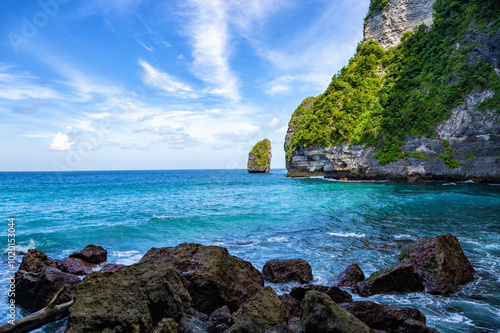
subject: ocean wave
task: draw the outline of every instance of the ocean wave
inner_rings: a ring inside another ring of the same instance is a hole
[[[363,232],[363,234],[359,234],[348,232],[347,233],[341,232],[337,233],[333,232],[328,232],[327,234],[331,235],[331,236],[348,238],[352,237],[353,238],[363,238],[366,236]]]
[[[277,237],[272,237],[267,240],[268,242],[281,243],[285,243],[289,242],[288,238],[283,236],[275,236]]]
[[[444,183],[443,186],[457,185],[457,184],[453,182],[448,182],[450,183]]]
[[[115,263],[118,264],[131,265],[139,262],[143,256],[139,251],[131,250],[129,251],[113,251],[111,255],[113,256],[111,257],[116,257],[116,259]]]
[[[151,219],[152,220],[162,220],[169,219],[173,218],[173,217],[165,215],[161,215],[157,216],[158,215],[153,215]]]
[[[394,238],[398,240],[412,240],[417,241],[419,239],[418,237],[406,234],[401,234],[403,235],[395,235]]]
[[[15,246],[15,251],[20,254],[24,254],[28,252],[29,249],[34,249],[36,248],[36,244],[34,240],[33,239],[29,239],[28,243],[25,245],[19,244]],[[7,246],[4,251],[4,253],[10,252]]]

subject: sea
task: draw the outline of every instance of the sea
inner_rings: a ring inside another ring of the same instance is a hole
[[[185,242],[191,242],[226,247],[231,254],[249,261],[260,271],[265,262],[272,259],[302,258],[312,265],[315,284],[334,285],[336,276],[352,263],[358,263],[367,276],[396,262],[402,247],[426,237],[432,237],[450,233],[458,238],[463,250],[477,273],[476,279],[450,296],[429,295],[423,292],[377,295],[365,298],[353,294],[354,300],[369,300],[384,304],[418,308],[427,318],[427,325],[441,332],[500,332],[500,185],[465,182],[347,182],[321,178],[286,178],[286,169],[273,169],[269,174],[250,174],[245,170],[98,171],[80,172],[0,172],[0,179],[0,282],[0,324],[8,321],[9,271],[9,239],[15,238],[16,246],[15,271],[29,248],[37,248],[53,258],[63,258],[89,244],[99,245],[108,250],[108,262],[131,265],[138,262],[150,248],[172,246]],[[296,283],[270,285],[280,294],[288,292]],[[60,322],[41,329],[36,332],[54,332],[64,323]],[[20,317],[27,314],[16,306],[16,315]],[[15,219],[15,227],[9,228],[9,219]]]

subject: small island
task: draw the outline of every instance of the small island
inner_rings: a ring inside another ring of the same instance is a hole
[[[269,173],[270,169],[272,155],[271,150],[271,143],[268,139],[264,139],[256,144],[249,153],[247,168],[249,173]]]

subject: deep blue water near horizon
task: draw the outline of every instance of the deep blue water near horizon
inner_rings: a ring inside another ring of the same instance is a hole
[[[442,332],[500,332],[500,186],[484,184],[456,183],[339,182],[320,178],[295,179],[285,178],[286,170],[273,170],[268,174],[249,174],[244,170],[171,170],[167,171],[134,171],[56,172],[0,172],[0,205],[3,221],[0,225],[0,256],[0,323],[7,322],[7,254],[3,249],[7,248],[8,217],[16,217],[16,237],[19,253],[18,264],[27,248],[36,248],[55,258],[62,258],[90,243],[103,246],[108,251],[108,262],[131,264],[138,262],[144,253],[152,247],[174,246],[184,242],[224,246],[232,254],[249,261],[260,270],[266,261],[275,258],[303,258],[312,265],[315,284],[333,285],[335,277],[349,264],[357,262],[367,275],[395,263],[402,247],[419,239],[449,233],[457,236],[465,253],[478,273],[476,280],[466,285],[457,293],[446,297],[420,293],[377,295],[366,299],[385,304],[416,307],[426,315],[428,325]],[[289,291],[293,284],[272,284],[279,294]],[[57,325],[40,331],[55,332]],[[354,294],[355,300],[364,299]]]

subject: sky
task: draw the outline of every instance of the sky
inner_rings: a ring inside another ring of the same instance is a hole
[[[285,168],[283,144],[290,116],[304,98],[323,94],[333,76],[348,63],[362,37],[363,19],[368,10],[369,0],[83,0],[3,0],[0,4],[0,132],[0,171],[148,170],[179,169],[245,169],[249,152],[255,143],[267,137],[272,143],[272,168]]]

